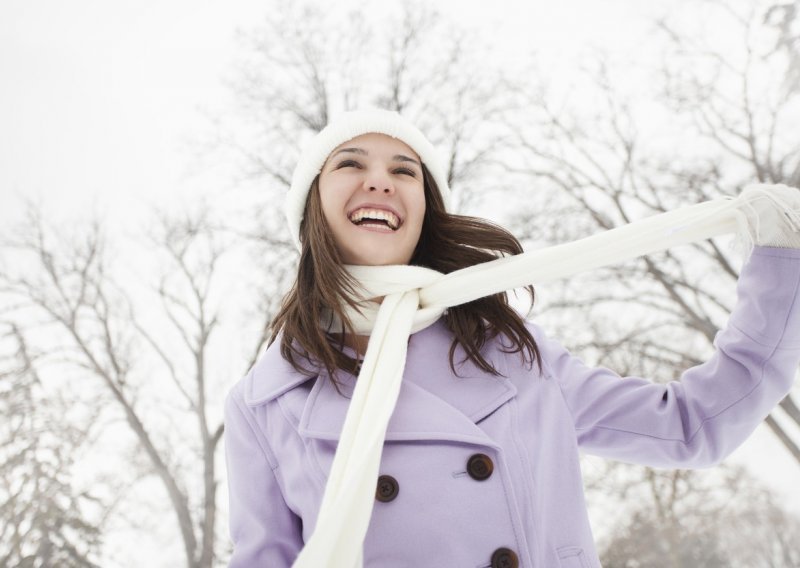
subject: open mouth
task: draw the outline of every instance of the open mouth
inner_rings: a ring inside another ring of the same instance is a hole
[[[385,232],[392,232],[397,230],[400,225],[400,221],[398,217],[392,213],[388,211],[368,209],[360,209],[350,215],[350,221],[355,225],[368,229],[377,230]]]

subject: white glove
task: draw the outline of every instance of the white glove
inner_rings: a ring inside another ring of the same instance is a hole
[[[753,198],[749,203],[750,207],[745,208],[749,229],[754,243],[759,246],[790,248],[800,248],[800,190],[783,184],[751,184],[744,188],[742,195],[747,194],[749,190],[753,190]]]

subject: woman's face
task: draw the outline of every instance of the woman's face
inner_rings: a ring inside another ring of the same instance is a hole
[[[335,244],[345,264],[372,265],[408,264],[419,240],[425,212],[425,196],[420,158],[409,146],[397,139],[378,133],[365,133],[338,146],[329,156],[320,173],[319,188],[323,214],[332,231]]]

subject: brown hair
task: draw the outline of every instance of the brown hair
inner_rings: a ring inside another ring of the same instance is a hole
[[[301,373],[313,375],[315,371],[301,368],[294,355],[321,362],[332,379],[335,389],[340,393],[334,371],[337,367],[348,373],[357,373],[358,361],[343,353],[345,331],[354,335],[353,328],[342,307],[343,302],[357,309],[357,282],[344,268],[339,254],[332,240],[321,206],[318,175],[312,182],[300,228],[301,252],[296,281],[283,299],[281,307],[272,324],[271,345],[282,329],[281,354]],[[420,237],[409,264],[426,267],[445,273],[495,259],[505,254],[519,255],[523,250],[518,240],[501,226],[479,218],[447,213],[439,189],[426,166],[422,164],[426,208]],[[507,292],[502,292],[448,308],[443,317],[447,327],[455,336],[449,352],[451,370],[456,373],[453,360],[457,343],[461,343],[466,354],[484,372],[501,375],[480,353],[483,345],[501,333],[510,339],[512,350],[501,349],[506,353],[520,353],[524,364],[526,349],[531,361],[536,360],[541,374],[541,357],[537,344],[525,325],[523,319],[508,303]],[[321,327],[326,309],[335,313],[342,325],[341,336],[337,339]],[[534,303],[534,290],[532,285],[525,287]]]

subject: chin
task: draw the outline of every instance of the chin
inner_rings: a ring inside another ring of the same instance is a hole
[[[366,258],[362,257],[355,264],[367,266],[380,266],[399,265],[403,265],[408,263],[403,261],[402,259],[394,258]]]
[[[408,264],[405,257],[394,255],[387,255],[381,251],[378,251],[374,254],[369,254],[362,251],[357,255],[347,255],[352,260],[345,263],[350,264],[372,266],[399,265]]]

